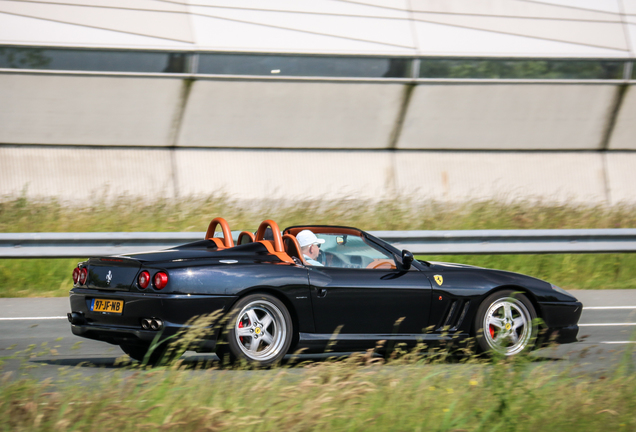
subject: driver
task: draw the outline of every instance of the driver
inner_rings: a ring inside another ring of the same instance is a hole
[[[299,244],[304,259],[308,265],[317,266],[322,266],[324,265],[317,261],[316,260],[320,252],[320,245],[326,241],[323,239],[319,239],[312,231],[308,230],[303,230],[296,235],[296,238]]]

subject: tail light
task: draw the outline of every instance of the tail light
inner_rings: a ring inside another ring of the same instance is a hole
[[[150,275],[148,271],[142,271],[139,276],[138,279],[138,284],[141,289],[146,289],[148,286],[151,280]]]
[[[164,272],[159,272],[154,275],[153,282],[154,287],[158,290],[162,289],[167,285],[168,281],[168,275]]]
[[[80,269],[81,268],[77,267],[73,270],[72,276],[74,285],[75,283],[76,285],[79,281],[80,273]]]
[[[82,285],[84,285],[85,284],[87,280],[88,270],[84,267],[85,268],[81,268],[79,272],[79,278],[78,282]]]

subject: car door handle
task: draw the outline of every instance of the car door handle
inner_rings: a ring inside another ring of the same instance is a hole
[[[317,289],[317,297],[320,298],[324,298],[327,294],[327,289],[325,288],[321,288]]]

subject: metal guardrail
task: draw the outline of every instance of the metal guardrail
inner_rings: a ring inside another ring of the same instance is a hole
[[[444,231],[377,231],[372,234],[392,244],[399,249],[407,249],[416,254],[520,254],[543,253],[613,253],[636,252],[636,229],[579,229],[547,230],[466,230]]]
[[[74,257],[81,258],[122,254],[152,250],[159,250],[190,242],[204,239],[205,232],[188,232],[184,233],[162,232],[103,232],[99,233],[14,233],[0,234],[0,258],[67,258]]]
[[[443,231],[373,231],[369,233],[388,242],[400,249],[407,249],[416,254],[422,255],[443,254],[520,254],[543,253],[615,253],[636,252],[636,229],[582,229],[578,230],[465,230]],[[205,232],[176,233],[134,232],[128,233],[110,233],[0,233],[0,258],[83,258],[164,249],[204,238]],[[238,230],[231,232],[236,239]]]

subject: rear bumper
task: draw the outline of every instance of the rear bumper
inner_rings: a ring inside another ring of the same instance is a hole
[[[119,345],[120,344],[146,345],[150,344],[158,335],[160,340],[165,339],[177,333],[181,329],[177,327],[165,328],[160,331],[149,331],[138,329],[96,325],[83,325],[71,324],[71,330],[74,335]]]
[[[76,288],[71,291],[70,296],[71,313],[76,317],[71,325],[71,329],[74,335],[119,345],[123,344],[146,345],[155,339],[162,340],[189,328],[192,320],[199,316],[214,314],[219,317],[228,310],[235,300],[235,296],[163,294],[153,293],[110,292]],[[91,312],[91,302],[96,298],[107,300],[120,300],[124,302],[122,314]],[[142,320],[148,318],[159,319],[162,323],[161,329],[155,331],[142,328]],[[210,331],[210,337],[213,341],[216,332]],[[211,320],[211,328],[217,323]]]

